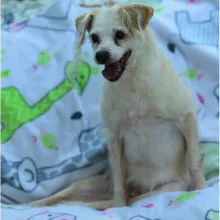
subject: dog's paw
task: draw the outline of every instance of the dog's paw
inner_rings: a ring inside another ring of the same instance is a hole
[[[193,187],[193,189],[196,190],[202,189],[207,187],[207,185],[205,181],[205,179],[202,175],[200,178],[194,179],[193,184],[194,182]]]
[[[194,190],[197,190],[202,189],[207,187],[207,184],[204,182],[198,182],[194,184]]]
[[[120,197],[121,198],[117,197],[118,198],[114,198],[113,204],[114,202],[114,207],[123,207],[127,205],[126,202],[126,200],[124,198]]]

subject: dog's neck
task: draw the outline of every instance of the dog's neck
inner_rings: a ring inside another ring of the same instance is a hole
[[[152,59],[155,61],[157,51],[156,47],[157,48],[153,37],[151,29],[148,26],[145,31],[143,33],[143,38],[138,39],[134,53],[134,56],[132,56],[132,60],[133,59],[131,63],[128,67],[128,71],[137,72],[137,68],[140,72],[141,70],[140,75],[144,69],[146,69],[147,64],[152,64],[151,58]]]

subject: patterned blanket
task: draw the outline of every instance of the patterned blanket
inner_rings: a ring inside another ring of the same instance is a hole
[[[56,2],[44,12],[20,22],[2,26],[1,71],[1,171],[1,198],[4,203],[22,203],[46,197],[64,188],[77,180],[96,174],[105,168],[107,155],[105,136],[104,136],[99,113],[99,107],[102,79],[99,68],[93,61],[91,46],[87,39],[84,46],[79,67],[80,71],[75,75],[72,84],[65,76],[73,72],[72,58],[76,33],[73,20],[80,14],[89,10],[82,1],[80,6],[75,6],[71,0],[61,0]],[[218,113],[219,93],[218,57],[219,47],[218,43],[219,31],[219,9],[215,1],[171,1],[146,1],[146,3],[150,3],[156,11],[150,25],[154,33],[158,45],[173,65],[178,75],[190,90],[198,107],[198,117],[200,144],[202,151],[202,157],[206,178],[213,183],[218,177],[218,131],[219,111]]]

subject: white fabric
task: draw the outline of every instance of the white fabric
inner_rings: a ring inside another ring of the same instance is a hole
[[[95,174],[103,169],[105,165],[106,150],[104,137],[100,132],[100,118],[98,104],[101,91],[101,76],[96,73],[101,71],[94,64],[89,43],[86,44],[87,52],[83,57],[84,63],[81,74],[85,77],[85,83],[82,79],[77,87],[79,92],[74,89],[72,84],[66,79],[66,75],[72,71],[70,62],[73,57],[73,46],[76,36],[76,32],[73,19],[84,11],[72,5],[72,1],[64,1],[58,1],[45,14],[20,24],[7,26],[2,32],[2,66],[2,71],[9,71],[8,77],[2,77],[1,102],[2,106],[1,117],[1,135],[2,149],[1,166],[2,176],[1,180],[2,186],[2,201],[9,203],[22,203],[47,196],[67,186],[74,181]],[[71,116],[80,112],[84,115],[72,120]],[[24,123],[19,127],[19,118],[25,118]]]
[[[219,52],[218,48],[219,34],[219,10],[215,4],[210,4],[210,1],[194,4],[179,2],[164,1],[164,11],[155,15],[154,19],[152,19],[151,25],[153,29],[160,38],[158,42],[164,46],[170,42],[174,44],[177,50],[174,54],[165,53],[170,58],[177,73],[180,77],[190,89],[195,98],[195,100],[198,104],[198,120],[200,136],[200,141],[211,141],[218,142],[219,138],[218,109],[219,69]],[[193,78],[185,77],[190,74],[185,70],[189,70],[195,74]]]
[[[219,193],[217,189],[212,187],[195,192],[181,193],[164,193],[151,198],[145,199],[136,203],[130,207],[108,209],[104,211],[100,211],[80,206],[69,206],[47,207],[28,207],[20,207],[2,208],[2,214],[1,212],[2,219],[31,220],[91,220],[89,219],[102,220],[108,219],[117,220],[187,220],[185,219],[194,220],[219,220],[219,208],[218,201]]]
[[[1,77],[2,81],[1,96],[1,140],[2,144],[1,171],[2,201],[6,203],[24,203],[46,197],[69,185],[75,181],[100,172],[106,165],[106,155],[105,140],[100,125],[99,104],[102,78],[93,60],[91,47],[87,38],[83,50],[82,58],[86,63],[81,64],[81,74],[76,80],[80,79],[79,84],[75,83],[73,87],[65,77],[71,70],[71,63],[76,32],[74,25],[74,19],[79,15],[89,10],[72,5],[72,0],[62,0],[53,5],[45,14],[15,25],[11,25],[2,30],[2,70]],[[198,121],[201,141],[218,141],[218,40],[218,8],[210,1],[195,4],[184,1],[163,1],[154,8],[163,8],[162,12],[156,12],[150,24],[155,33],[158,44],[173,64],[177,73],[190,89],[198,105]],[[202,207],[208,205],[204,203],[200,208],[205,212]],[[167,44],[174,53],[168,50]],[[209,189],[214,196],[214,191]],[[66,212],[62,208],[61,212]]]

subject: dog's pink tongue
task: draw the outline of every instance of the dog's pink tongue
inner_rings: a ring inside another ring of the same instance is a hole
[[[102,75],[107,79],[112,80],[110,79],[115,79],[116,77],[117,64],[115,63],[107,65],[106,65],[104,70],[102,71]]]

